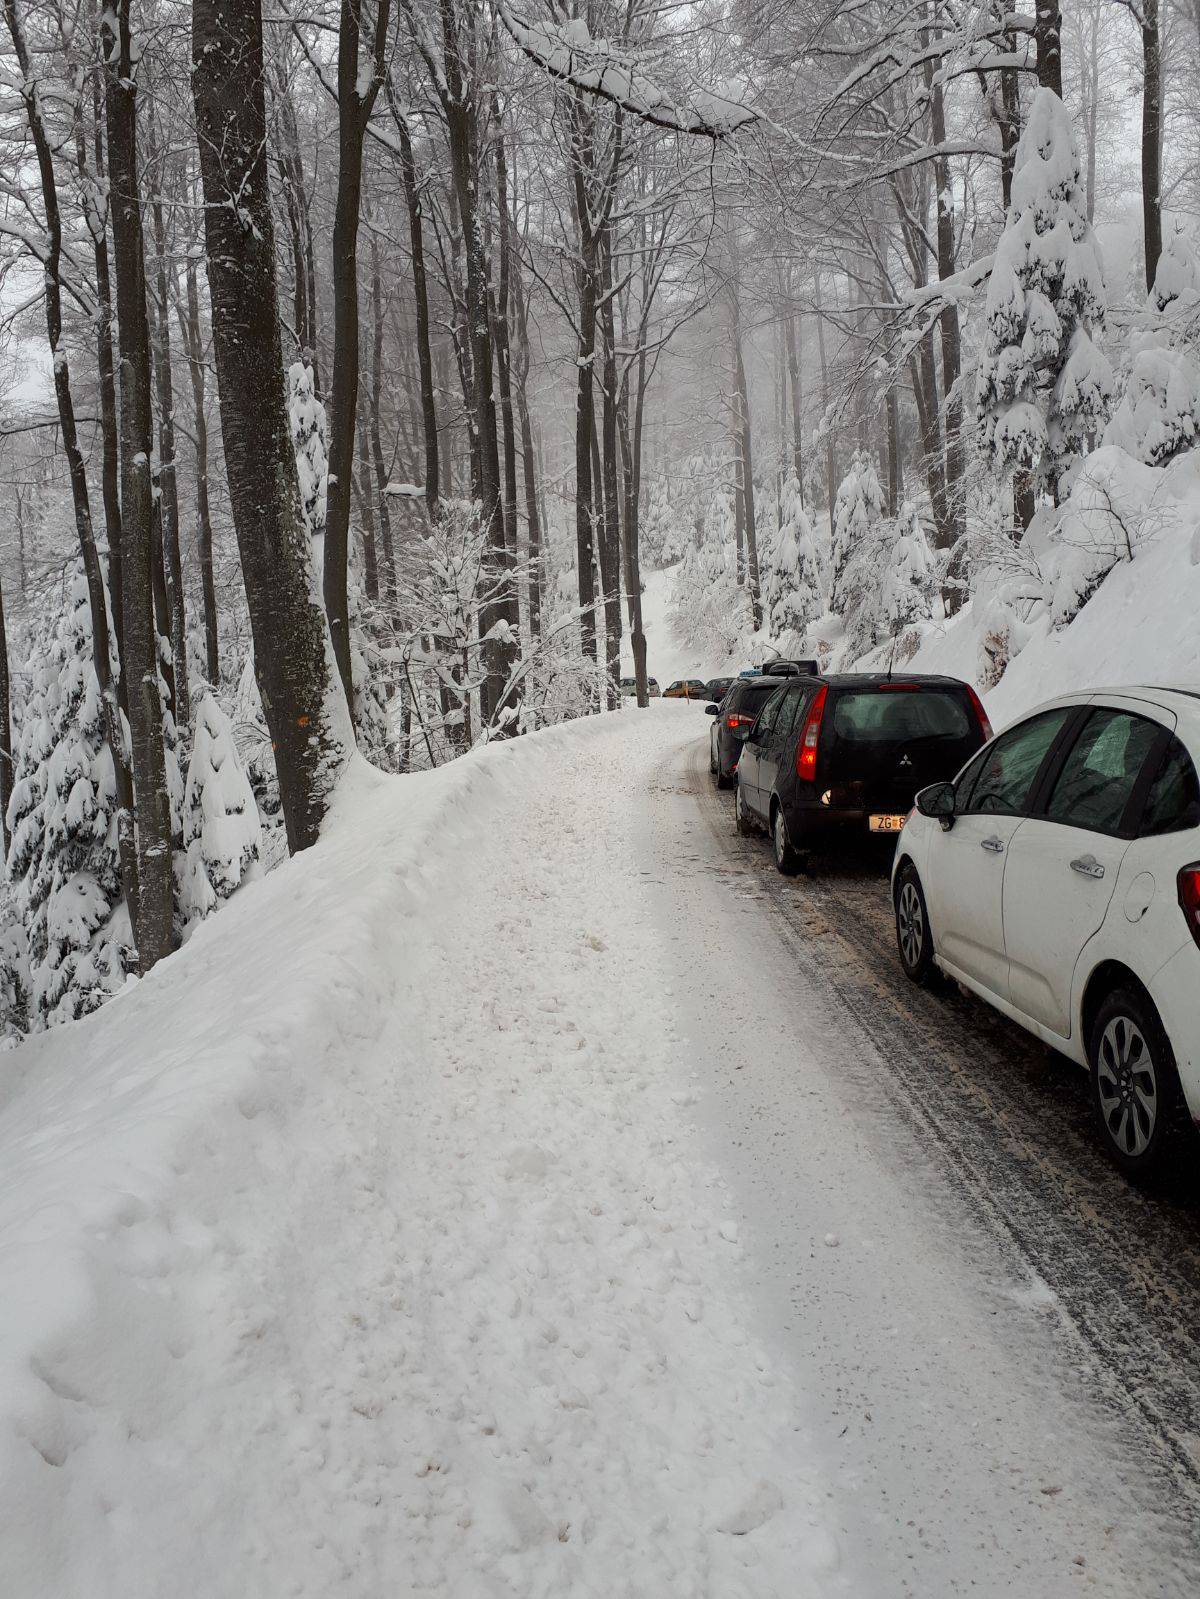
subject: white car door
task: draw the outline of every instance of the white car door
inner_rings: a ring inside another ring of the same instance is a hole
[[[1001,735],[967,768],[957,786],[959,805],[951,826],[934,834],[930,842],[923,880],[935,949],[945,962],[1001,999],[1009,997],[1003,927],[1003,887],[1010,842],[1022,824],[1027,807],[1046,762],[1077,706],[1062,706],[1039,713]]]
[[[1003,894],[1004,941],[1009,965],[1010,1001],[1028,1017],[1065,1039],[1070,1034],[1072,982],[1080,952],[1103,924],[1130,841],[1150,775],[1146,766],[1151,753],[1160,758],[1166,734],[1159,721],[1110,704],[1094,707],[1082,723],[1047,796],[1016,833],[1009,846]]]

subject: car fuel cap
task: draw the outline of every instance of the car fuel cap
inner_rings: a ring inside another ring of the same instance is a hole
[[[1155,889],[1154,877],[1145,871],[1138,874],[1130,886],[1124,904],[1125,917],[1131,923],[1136,923],[1144,917],[1152,901]]]

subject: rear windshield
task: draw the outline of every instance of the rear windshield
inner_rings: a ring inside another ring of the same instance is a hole
[[[730,690],[730,700],[731,706],[743,712],[755,711],[762,706],[769,697],[781,686],[777,683],[765,684],[749,684]]]
[[[833,728],[838,737],[851,742],[876,743],[924,739],[955,741],[965,739],[976,731],[964,696],[952,691],[940,690],[917,691],[907,690],[867,689],[840,693],[834,705]]]

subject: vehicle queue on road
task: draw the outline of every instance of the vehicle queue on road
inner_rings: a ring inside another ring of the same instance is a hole
[[[1060,695],[995,736],[976,691],[958,679],[922,675],[822,673],[815,662],[779,662],[710,684],[710,770],[717,788],[733,787],[735,825],[740,833],[766,832],[778,871],[792,876],[816,850],[836,850],[855,840],[895,843],[890,878],[898,957],[910,980],[931,986],[952,979],[1089,1072],[1096,1124],[1111,1158],[1132,1179],[1154,1180],[1200,1148],[1200,690],[1140,686]]]

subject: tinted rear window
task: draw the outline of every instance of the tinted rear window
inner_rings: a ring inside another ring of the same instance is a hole
[[[847,691],[838,695],[833,710],[833,728],[839,738],[850,742],[878,743],[924,739],[964,740],[977,730],[964,696],[952,691],[938,690],[921,691],[877,689]]]
[[[778,682],[767,685],[751,684],[731,690],[731,707],[747,713],[758,710],[779,687]]]

